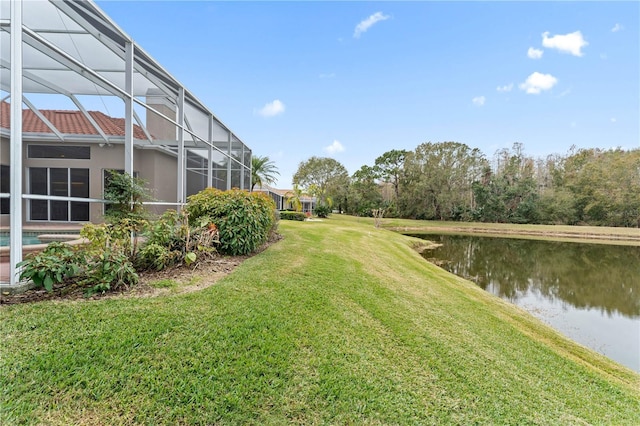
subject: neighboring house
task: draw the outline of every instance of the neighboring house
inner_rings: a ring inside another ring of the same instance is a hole
[[[263,192],[268,194],[274,201],[278,210],[294,210],[295,208],[290,198],[294,195],[293,189],[279,189],[273,188],[267,185],[263,185],[261,186],[256,186],[254,189],[255,192]],[[316,198],[306,194],[300,195],[301,208],[304,213],[312,213],[316,205]]]

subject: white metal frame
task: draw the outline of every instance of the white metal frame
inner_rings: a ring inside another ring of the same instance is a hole
[[[151,204],[180,205],[185,202],[186,186],[186,149],[201,148],[203,157],[207,159],[207,183],[213,187],[213,162],[214,150],[227,157],[227,190],[232,186],[232,170],[240,169],[240,186],[249,190],[251,182],[246,182],[245,175],[252,165],[246,163],[245,154],[250,149],[200,101],[128,36],[91,0],[43,0],[40,5],[55,8],[50,17],[29,15],[35,10],[31,2],[20,0],[0,0],[2,11],[11,10],[0,18],[0,37],[10,37],[10,57],[5,57],[7,48],[1,50],[0,71],[4,77],[10,73],[10,85],[2,78],[0,89],[8,94],[2,101],[10,98],[10,129],[0,129],[1,136],[10,138],[10,193],[0,195],[10,199],[10,285],[18,284],[18,264],[23,258],[22,240],[24,215],[22,200],[39,199],[90,202],[104,202],[100,199],[88,198],[42,196],[27,194],[23,184],[23,131],[22,114],[23,102],[51,129],[51,134],[29,134],[26,138],[58,143],[81,139],[76,135],[64,134],[40,112],[27,95],[31,93],[56,93],[68,97],[99,134],[85,137],[105,144],[124,143],[123,170],[133,175],[134,146],[141,147],[158,145],[134,109],[134,105],[142,106],[146,114],[155,114],[178,130],[176,143],[178,167],[176,203],[162,202]],[[124,102],[124,138],[107,135],[93,118],[79,99],[77,95],[115,96]],[[93,37],[91,43],[97,42],[121,63],[118,67],[92,68],[85,60],[92,52],[83,50],[73,41],[75,37]],[[176,117],[168,116],[139,98],[146,96],[148,88],[158,89],[176,106]],[[25,54],[34,51],[53,65],[49,68],[31,67],[24,65]],[[206,123],[206,129],[195,129],[185,111],[187,103]],[[75,50],[66,50],[54,41],[63,36],[71,38]],[[134,122],[142,128],[147,140],[134,140]],[[48,78],[55,75],[76,76],[73,87],[66,86],[65,79]],[[238,141],[242,147],[240,161],[232,157],[232,148]],[[31,27],[28,22],[41,22],[40,27]],[[219,148],[216,143],[226,144],[226,150]],[[140,151],[134,155],[145,155]]]

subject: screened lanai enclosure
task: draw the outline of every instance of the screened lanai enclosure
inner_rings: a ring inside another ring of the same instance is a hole
[[[249,189],[251,185],[251,150],[199,100],[136,43],[91,0],[0,0],[0,167],[0,224],[4,233],[8,233],[9,251],[1,260],[10,264],[10,285],[17,284],[17,264],[23,257],[23,233],[26,226],[74,224],[102,221],[105,205],[102,195],[111,169],[145,179],[155,199],[147,204],[150,211],[159,213],[168,208],[180,209],[188,196],[208,187]]]

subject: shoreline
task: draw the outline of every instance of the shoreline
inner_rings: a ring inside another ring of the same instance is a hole
[[[472,226],[447,226],[426,224],[422,226],[399,226],[387,225],[383,223],[382,228],[388,230],[405,234],[434,234],[432,233],[475,235],[488,237],[536,239],[601,244],[640,246],[640,229],[629,228],[636,231],[636,235],[629,233],[615,233],[607,232],[610,228],[603,228],[603,232],[599,233],[591,232],[578,232],[579,226],[575,227],[576,231],[541,229],[525,229],[532,225],[511,224],[506,226],[494,226],[504,224],[487,224],[493,226],[480,226],[476,223],[468,223]],[[546,228],[546,225],[538,225]]]

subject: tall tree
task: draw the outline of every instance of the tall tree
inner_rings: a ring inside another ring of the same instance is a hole
[[[395,201],[397,202],[399,195],[399,187],[400,177],[403,170],[406,156],[409,151],[401,150],[391,150],[376,158],[374,167],[373,168],[379,178],[386,183],[391,183],[394,189]]]
[[[382,207],[383,202],[382,195],[378,184],[376,183],[377,175],[372,167],[364,165],[352,175],[348,195],[348,202],[347,213],[354,214],[360,216],[372,216],[372,210]]]
[[[326,206],[331,204],[331,200],[341,206],[346,200],[346,195],[349,183],[349,176],[347,170],[341,163],[334,159],[325,157],[319,157],[313,156],[309,160],[300,163],[298,169],[293,177],[293,183],[301,186],[314,193],[318,200],[318,205]]]
[[[486,163],[484,157],[478,149],[473,149],[464,144],[456,142],[444,142],[434,143],[428,142],[420,145],[406,156],[403,174],[400,182],[401,192],[399,202],[399,207],[401,216],[425,219],[452,220],[463,220],[468,218],[473,205],[472,183],[480,178],[482,168]]]
[[[539,222],[539,200],[538,185],[535,175],[535,161],[530,157],[524,156],[524,146],[520,143],[514,143],[512,149],[505,148],[496,153],[494,159],[495,170],[486,172],[483,180],[474,184],[474,193],[477,205],[476,214],[476,219],[488,222],[533,223]]]
[[[564,162],[564,174],[563,179],[566,186],[573,194],[578,217],[580,221],[595,225],[640,227],[640,149],[626,151],[619,149],[612,150],[588,149],[582,149],[571,154]]]
[[[252,185],[251,190],[253,191],[256,185],[271,184],[276,181],[276,175],[280,176],[280,174],[274,162],[267,156],[252,156]]]

